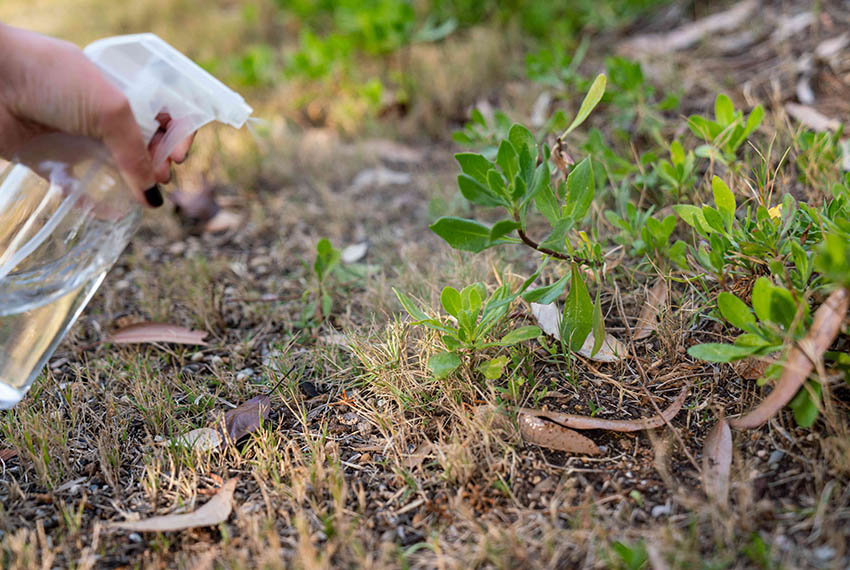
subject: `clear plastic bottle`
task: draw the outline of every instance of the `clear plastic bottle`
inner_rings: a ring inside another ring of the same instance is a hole
[[[34,140],[0,176],[0,409],[10,408],[23,397],[59,343],[76,320],[136,230],[142,211],[102,144],[87,138],[52,133]],[[149,140],[158,129],[157,114],[166,111],[170,116],[169,130],[163,137],[153,162],[160,164],[183,139],[206,123],[217,120],[240,128],[252,112],[243,99],[152,33],[104,39],[90,45],[85,51],[112,82],[126,94],[145,138]]]

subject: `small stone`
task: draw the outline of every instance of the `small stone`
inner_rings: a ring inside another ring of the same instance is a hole
[[[661,516],[668,516],[671,512],[671,507],[668,503],[664,505],[658,505],[654,506],[651,510],[651,515],[653,518],[657,518]]]
[[[759,458],[764,459],[767,455],[767,451],[764,449],[759,449],[756,454]]]
[[[187,247],[186,243],[182,241],[178,241],[171,244],[167,249],[168,253],[175,256],[178,256],[184,253]]]
[[[770,455],[768,462],[769,465],[773,465],[779,462],[784,455],[784,452],[781,450],[774,450]]]
[[[204,353],[200,351],[196,351],[198,352],[194,352],[189,359],[193,362],[197,362],[201,361],[204,357]]]
[[[124,279],[117,281],[114,286],[115,291],[120,291],[128,289],[130,286],[130,282],[127,280]]]
[[[254,376],[255,372],[253,368],[245,368],[237,373],[236,378],[237,381],[244,381],[249,379]]]
[[[140,534],[134,532],[128,535],[128,539],[132,542],[137,543],[141,543],[143,540]]]

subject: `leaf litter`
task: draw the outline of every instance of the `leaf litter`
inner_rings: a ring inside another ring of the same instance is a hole
[[[226,482],[210,500],[198,509],[190,513],[174,514],[152,517],[147,519],[136,521],[110,522],[108,526],[115,529],[126,530],[137,532],[171,532],[200,527],[213,526],[226,521],[232,510],[232,501],[238,478],[233,478]]]
[[[599,455],[601,451],[595,442],[573,430],[567,428],[557,423],[530,413],[520,412],[518,419],[521,437],[527,442],[550,449],[592,455]]]
[[[850,306],[850,292],[845,288],[839,288],[834,291],[816,311],[809,333],[789,350],[783,371],[773,390],[753,409],[741,417],[731,419],[728,424],[735,429],[752,429],[760,426],[769,420],[793,398],[815,367],[815,362],[819,362],[837,335]]]
[[[665,306],[667,302],[668,290],[666,278],[659,277],[649,292],[643,306],[636,325],[633,331],[633,336],[634,340],[641,340],[647,338],[657,330],[660,312]]]
[[[606,333],[600,348],[594,355],[592,352],[594,339],[592,334],[587,337],[577,353],[592,360],[602,362],[616,362],[621,360],[629,353],[626,345],[609,333]],[[545,304],[531,303],[531,311],[542,331],[557,340],[561,340],[560,326],[561,320],[561,311],[556,303]]]
[[[209,344],[203,339],[209,335],[204,331],[193,330],[180,326],[170,324],[149,322],[145,323],[139,323],[120,328],[107,337],[107,342],[118,344],[159,343],[166,343],[206,346]]]
[[[706,437],[703,450],[702,467],[702,476],[703,486],[707,496],[721,506],[726,506],[728,499],[730,474],[733,449],[731,431],[728,423],[725,418],[721,417]]]

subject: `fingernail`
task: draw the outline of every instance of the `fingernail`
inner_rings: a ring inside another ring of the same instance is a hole
[[[160,189],[159,184],[155,184],[155,185],[143,192],[146,200],[150,206],[155,208],[162,206],[163,202],[163,197]]]

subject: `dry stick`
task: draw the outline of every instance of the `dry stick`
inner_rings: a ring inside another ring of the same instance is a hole
[[[805,338],[791,348],[788,354],[782,375],[771,393],[766,397],[753,409],[744,415],[729,421],[729,425],[736,429],[749,429],[758,427],[771,418],[794,397],[826,350],[832,343],[839,332],[844,318],[850,307],[850,291],[844,287],[834,290],[816,312],[809,333]]]
[[[664,419],[664,423],[669,427],[680,444],[684,452],[693,466],[698,472],[700,468],[694,457],[692,456],[678,430],[671,425],[657,405],[647,387],[647,375],[636,352],[632,331],[625,313],[618,285],[614,282],[617,304],[619,312],[627,330],[627,334],[630,350],[637,366],[641,381],[641,386],[648,398],[656,413]],[[685,391],[690,386],[686,381]]]

